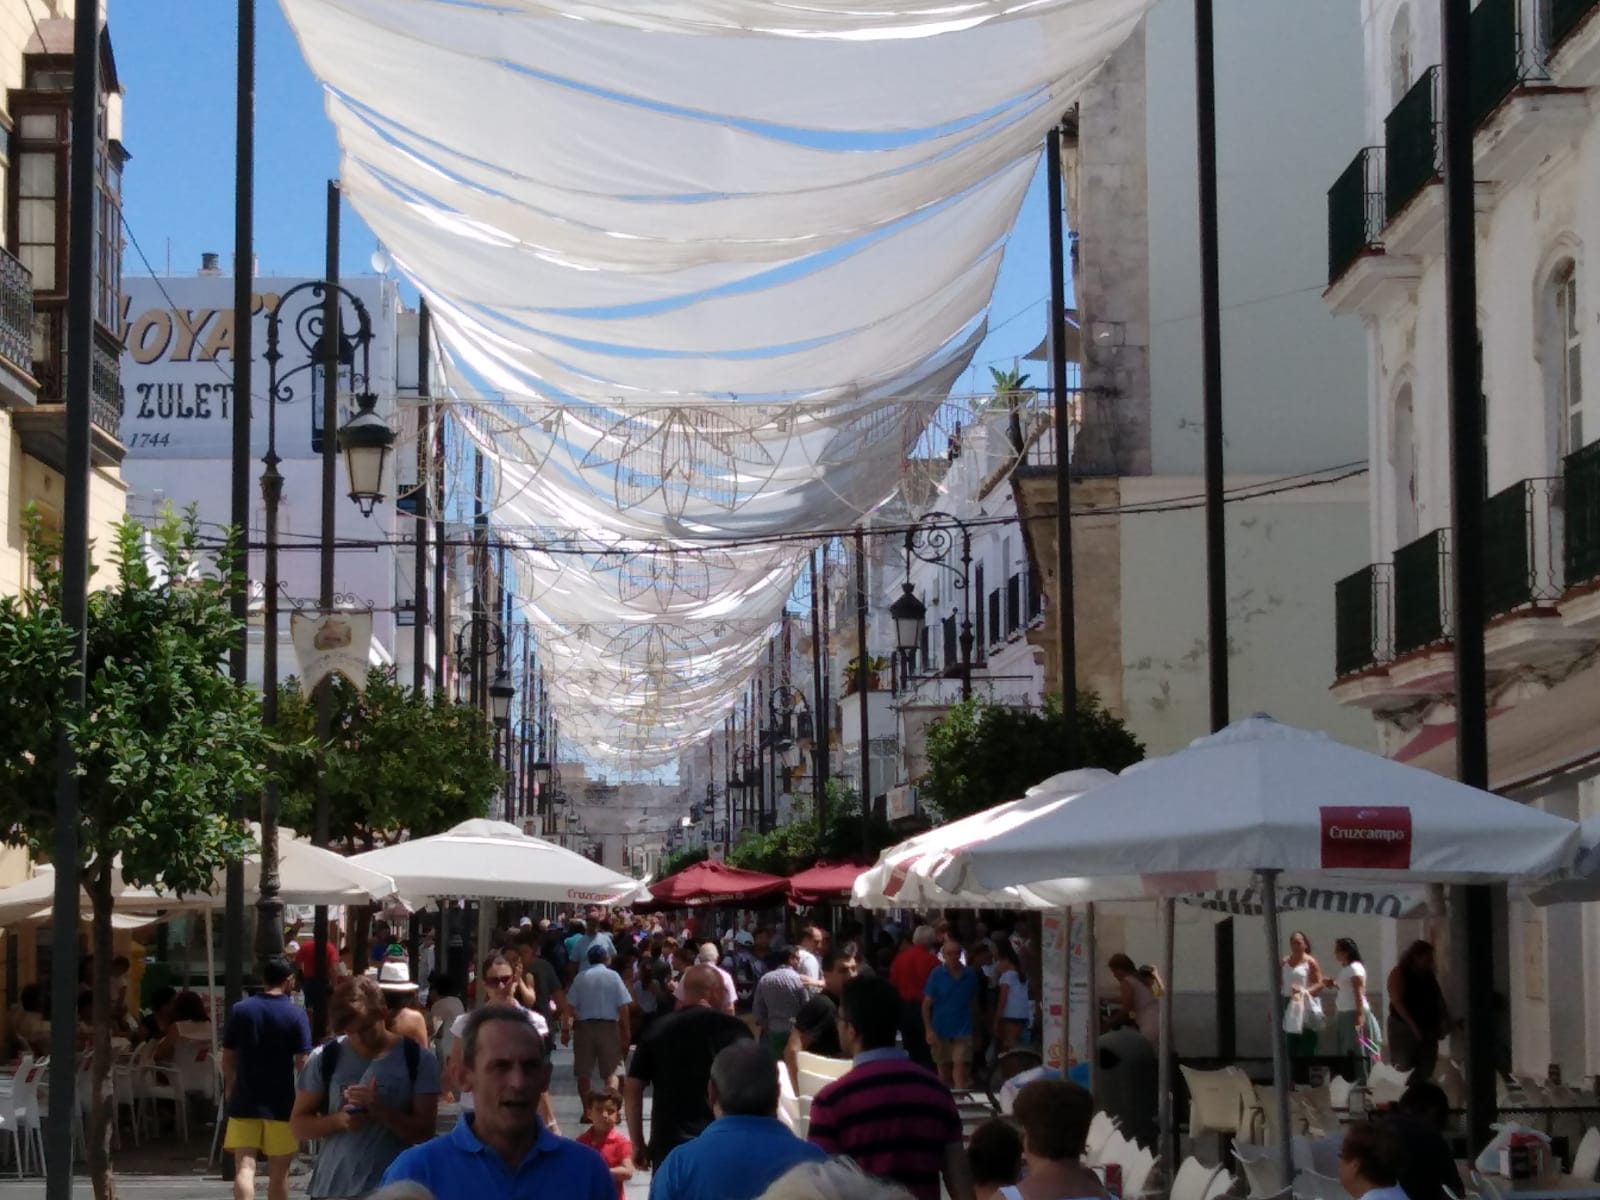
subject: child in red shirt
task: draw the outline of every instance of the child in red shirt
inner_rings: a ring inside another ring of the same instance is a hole
[[[631,1140],[618,1128],[622,1110],[621,1096],[613,1089],[601,1088],[592,1091],[585,1114],[590,1126],[576,1140],[601,1154],[617,1187],[618,1200],[625,1200],[624,1184],[634,1175]]]

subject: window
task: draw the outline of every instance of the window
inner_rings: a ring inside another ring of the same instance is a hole
[[[984,660],[987,645],[984,598],[986,594],[984,583],[984,566],[980,563],[975,566],[975,574],[972,586],[972,594],[976,599],[972,606],[974,622],[974,654],[976,661],[980,662]]]
[[[1009,576],[1006,591],[1006,633],[1008,637],[1015,634],[1023,625],[1022,609],[1023,595],[1021,573]]]
[[[1402,3],[1392,23],[1389,44],[1390,107],[1397,103],[1410,88],[1413,76],[1412,61],[1412,39],[1408,5]]]
[[[1569,261],[1557,273],[1553,281],[1556,335],[1551,348],[1555,356],[1553,375],[1555,383],[1558,453],[1560,459],[1584,446],[1581,377],[1581,321],[1576,269]]]

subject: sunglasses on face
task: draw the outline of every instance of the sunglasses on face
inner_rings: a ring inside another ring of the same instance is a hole
[[[513,976],[506,973],[506,975],[493,975],[485,977],[487,984],[494,987],[507,986],[512,982]]]

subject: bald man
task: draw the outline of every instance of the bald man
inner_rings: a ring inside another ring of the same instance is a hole
[[[707,1096],[712,1063],[721,1050],[738,1041],[753,1038],[748,1025],[722,1011],[724,985],[717,968],[700,963],[686,971],[681,982],[677,1009],[655,1020],[636,1048],[625,1083],[624,1096],[626,1118],[636,1166],[643,1170],[661,1163],[676,1146],[697,1136],[715,1118]],[[651,1133],[647,1144],[644,1134],[643,1103],[646,1086],[653,1086]]]

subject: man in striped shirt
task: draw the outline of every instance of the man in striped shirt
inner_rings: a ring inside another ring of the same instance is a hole
[[[838,1020],[841,1044],[855,1064],[847,1074],[823,1088],[811,1103],[808,1139],[832,1155],[848,1155],[868,1174],[889,1179],[904,1186],[918,1200],[940,1200],[941,1173],[951,1200],[973,1200],[974,1192],[962,1138],[960,1117],[948,1090],[931,1071],[914,1063],[896,1045],[901,1001],[895,986],[882,978],[864,977],[851,980],[843,990]]]

